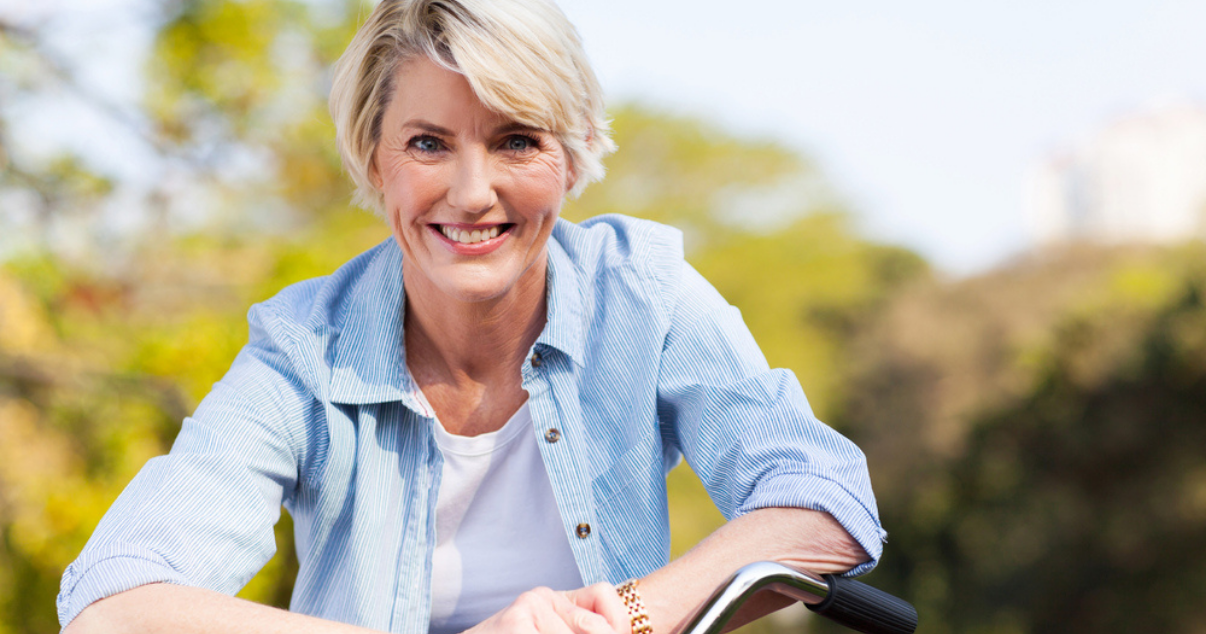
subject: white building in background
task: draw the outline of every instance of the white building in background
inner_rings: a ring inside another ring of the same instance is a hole
[[[1050,157],[1034,169],[1028,178],[1026,196],[1027,214],[1033,236],[1041,244],[1072,240],[1087,240],[1103,242],[1167,242],[1206,237],[1206,106],[1181,104],[1162,107],[1121,119],[1102,129],[1086,143],[1066,153]]]

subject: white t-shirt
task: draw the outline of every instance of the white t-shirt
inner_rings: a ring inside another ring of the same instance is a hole
[[[433,431],[444,461],[436,510],[436,544],[433,556],[431,634],[457,634],[481,622],[511,603],[520,593],[541,585],[562,591],[583,586],[539,451],[526,402],[500,430],[472,437],[452,435],[437,422]]]

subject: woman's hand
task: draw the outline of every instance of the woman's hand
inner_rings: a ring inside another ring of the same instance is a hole
[[[617,634],[631,634],[631,622],[627,608],[617,593],[615,586],[605,583],[598,583],[580,589],[567,592],[566,596],[578,606],[604,617]]]
[[[626,625],[626,610],[612,587],[606,584],[596,585],[569,592],[557,592],[545,587],[533,589],[522,594],[509,606],[483,622],[468,630],[464,634],[630,634]],[[607,597],[605,591],[609,591],[614,602]],[[617,623],[624,629],[616,629]]]
[[[818,573],[837,573],[849,570],[870,559],[861,545],[828,513],[795,508],[763,508],[751,512],[727,523],[680,558],[642,579],[640,589],[649,614],[654,634],[677,634],[707,597],[730,575],[742,566],[757,561],[775,561],[798,569]],[[774,592],[766,591],[754,596],[729,622],[726,631],[795,602]]]

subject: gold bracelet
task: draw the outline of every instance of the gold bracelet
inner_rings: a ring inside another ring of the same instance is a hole
[[[630,579],[615,589],[627,608],[631,623],[631,634],[653,634],[650,619],[638,589],[638,579]]]

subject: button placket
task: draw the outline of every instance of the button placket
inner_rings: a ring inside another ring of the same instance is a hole
[[[523,386],[529,393],[537,439],[544,438],[544,446],[540,447],[559,506],[560,514],[566,526],[575,560],[581,568],[584,580],[601,581],[607,579],[607,565],[598,540],[594,535],[595,513],[591,496],[591,481],[588,475],[582,472],[582,461],[573,459],[578,448],[571,446],[582,441],[580,402],[570,394],[559,394],[555,388],[563,374],[575,372],[573,363],[562,364],[561,359],[546,359],[545,354],[549,349],[541,345],[534,346],[524,366]]]

